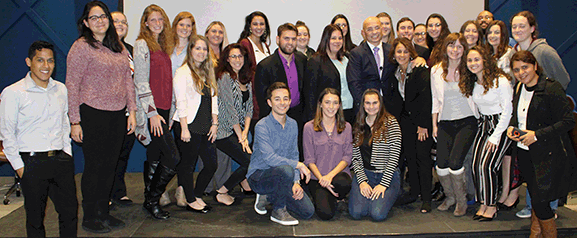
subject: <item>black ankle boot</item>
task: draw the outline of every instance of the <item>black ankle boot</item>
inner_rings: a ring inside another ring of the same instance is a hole
[[[150,190],[145,196],[145,201],[143,206],[154,218],[159,219],[167,219],[171,216],[169,213],[163,210],[159,204],[160,197],[165,190],[167,185],[176,173],[174,170],[168,168],[161,164],[158,166],[150,184]]]

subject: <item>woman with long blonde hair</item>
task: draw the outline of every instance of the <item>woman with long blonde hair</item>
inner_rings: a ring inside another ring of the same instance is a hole
[[[140,22],[140,31],[134,49],[134,60],[135,70],[134,79],[136,87],[137,101],[137,121],[136,136],[139,141],[147,146],[147,159],[144,166],[145,198],[144,207],[152,216],[158,219],[169,219],[169,213],[162,210],[159,201],[168,183],[174,177],[176,166],[180,160],[177,148],[169,129],[170,117],[170,111],[172,103],[172,77],[170,56],[174,47],[174,40],[169,20],[163,9],[156,5],[152,4],[145,9]]]
[[[208,52],[209,42],[204,36],[197,35],[192,38],[189,45],[185,63],[176,71],[173,86],[176,103],[176,111],[172,119],[177,122],[174,125],[174,131],[177,138],[176,140],[182,160],[178,166],[178,180],[182,182],[187,202],[186,209],[193,212],[206,213],[212,208],[202,200],[203,193],[213,176],[217,168],[216,149],[214,142],[217,136],[218,122],[218,101],[217,96],[218,92],[214,69],[211,57]],[[199,155],[202,159],[204,166],[197,177],[196,186],[194,186],[194,170]]]

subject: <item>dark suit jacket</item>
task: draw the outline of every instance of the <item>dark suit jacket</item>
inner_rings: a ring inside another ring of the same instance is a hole
[[[382,44],[384,58],[382,63],[383,69],[382,77],[378,75],[377,64],[374,57],[373,52],[368,43],[365,41],[351,51],[347,68],[347,78],[349,89],[353,97],[354,103],[354,112],[357,113],[360,107],[360,104],[362,100],[362,95],[366,89],[373,88],[379,90],[383,89],[384,83],[388,77],[388,76],[396,66],[390,63],[388,59],[388,55],[390,50],[390,45],[386,44]]]
[[[536,191],[530,195],[532,200],[541,202],[554,200],[567,194],[571,181],[571,171],[575,162],[575,155],[568,133],[575,125],[575,121],[572,114],[572,108],[566,98],[565,91],[559,82],[541,75],[538,80],[534,93],[527,111],[527,117],[526,126],[527,130],[533,130],[538,140],[529,146],[529,150],[531,161],[518,159],[519,164],[526,163],[531,163],[534,168],[534,173],[531,177],[536,177]],[[513,114],[510,123],[511,126],[518,127],[518,107],[520,95],[522,85],[515,87],[515,92],[513,96]],[[516,155],[518,148],[516,144],[512,144],[513,155]],[[523,171],[524,166],[520,166],[522,174],[529,171]]]
[[[402,116],[404,120],[408,119],[413,125],[428,129],[432,129],[432,118],[431,114],[432,106],[432,100],[430,78],[430,69],[423,67],[415,67],[406,79],[405,90],[405,98],[404,102],[398,89],[398,81],[394,74],[394,72],[390,74],[387,81],[389,92],[383,92],[386,110],[394,116],[400,121],[404,103],[405,114]]]
[[[269,114],[271,110],[266,101],[266,90],[273,82],[282,82],[288,85],[286,74],[280,55],[277,48],[274,53],[264,59],[257,65],[255,77],[254,81],[255,89],[254,93],[256,97],[259,107],[259,118],[263,118]],[[302,93],[303,89],[307,59],[305,55],[295,50],[294,57],[298,75],[298,85],[300,96],[301,106],[303,103],[304,98]],[[298,121],[304,118],[292,118]]]
[[[431,53],[429,49],[425,47],[415,44],[413,44],[416,51],[418,55],[419,56],[425,59],[425,61],[428,61],[430,57],[430,53]]]
[[[304,111],[306,121],[313,119],[316,112],[316,106],[319,94],[326,88],[333,88],[340,92],[341,92],[340,74],[328,56],[317,54],[310,58],[307,64],[307,70],[305,76],[305,86],[303,89],[305,107]]]

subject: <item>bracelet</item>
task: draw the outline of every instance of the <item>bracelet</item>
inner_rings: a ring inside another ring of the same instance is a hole
[[[75,122],[77,123],[69,123],[72,125],[80,125],[80,122]]]
[[[220,124],[216,123],[211,124],[214,126],[218,126]]]

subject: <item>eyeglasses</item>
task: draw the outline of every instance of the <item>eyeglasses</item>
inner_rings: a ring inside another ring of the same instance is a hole
[[[427,26],[432,27],[439,27],[442,25],[440,23],[436,23],[434,24],[430,24]]]
[[[242,55],[230,55],[229,58],[234,59],[242,59],[245,57]]]
[[[128,26],[128,25],[127,21],[123,20],[125,21],[114,20],[114,24],[122,24]]]
[[[89,17],[87,18],[91,21],[97,21],[99,19],[103,21],[106,19],[108,19],[108,16],[105,14],[103,14],[99,16],[95,15]]]

